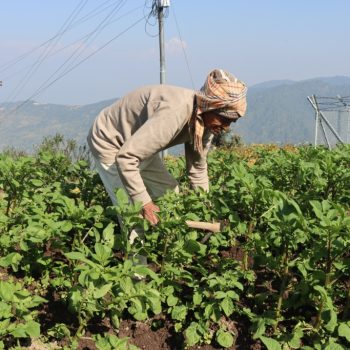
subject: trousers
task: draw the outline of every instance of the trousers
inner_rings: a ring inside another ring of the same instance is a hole
[[[168,190],[173,190],[178,193],[179,191],[178,183],[173,176],[169,173],[158,154],[157,154],[141,162],[139,167],[141,176],[148,192],[152,199],[156,199],[160,197]],[[113,204],[114,205],[118,205],[114,189],[121,188],[125,190],[125,188],[119,174],[117,166],[115,163],[108,164],[101,162],[98,158],[94,156],[94,168],[98,173],[105,188]],[[141,231],[137,229],[133,229],[129,235],[129,241],[131,245],[138,236],[142,240],[143,235]],[[140,264],[147,264],[146,257],[140,255],[137,257]],[[122,226],[122,221],[119,217],[119,225]]]

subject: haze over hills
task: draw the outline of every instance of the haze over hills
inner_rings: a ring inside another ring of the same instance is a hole
[[[246,117],[240,119],[235,126],[237,133],[241,135],[246,143],[272,143],[289,144],[312,143],[314,138],[315,118],[314,120],[315,112],[310,103],[308,102],[307,97],[313,95],[327,97],[346,96],[350,96],[350,77],[331,77],[329,78],[318,78],[296,82],[290,81],[273,81],[260,84],[254,86],[249,90],[248,97],[248,107]]]
[[[314,135],[314,111],[307,99],[309,95],[336,97],[337,95],[344,96],[350,96],[350,77],[332,77],[328,78],[318,78],[301,81],[280,80],[261,83],[248,88],[248,113],[233,126],[234,132],[240,135],[245,143],[270,143],[289,144],[312,143]],[[30,101],[14,112],[10,112],[20,103],[0,103],[0,150],[10,147],[31,152],[34,146],[40,144],[45,136],[52,136],[58,133],[62,134],[68,139],[74,139],[79,144],[85,144],[86,135],[94,119],[100,110],[114,102],[117,98],[87,105],[77,106],[50,104],[41,104],[34,101]]]

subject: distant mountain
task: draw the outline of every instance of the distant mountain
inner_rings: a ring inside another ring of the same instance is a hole
[[[282,80],[264,82],[248,88],[248,105],[247,114],[233,126],[234,131],[240,135],[245,143],[267,143],[292,144],[309,143],[313,141],[314,133],[314,111],[307,99],[311,95],[335,97],[339,95],[344,96],[350,96],[350,77],[340,77],[318,78],[300,81]],[[77,106],[50,104],[41,104],[34,101],[30,101],[17,109],[15,108],[22,103],[0,103],[0,150],[11,147],[31,152],[35,146],[40,144],[45,136],[52,136],[59,133],[70,139],[74,139],[80,144],[84,144],[87,133],[94,119],[103,108],[113,103],[117,99],[113,99],[87,105]]]
[[[78,144],[84,144],[89,129],[96,115],[105,107],[114,102],[114,100],[107,100],[96,103],[82,106],[77,106],[50,104],[43,104],[32,101],[26,103],[18,109],[15,108],[21,105],[21,102],[13,103],[4,103],[0,104],[0,150],[9,147],[25,150],[31,152],[35,146],[39,145],[45,136],[52,136],[58,133],[62,134],[68,139],[72,139],[76,140]]]
[[[350,96],[350,77],[341,77],[317,78],[295,82],[291,81],[274,81],[260,84],[251,87],[248,91],[248,107],[246,115],[238,121],[234,128],[237,133],[242,136],[244,142],[249,143],[268,143],[291,144],[309,143],[313,142],[315,123],[315,112],[310,103],[308,102],[307,97],[313,95],[327,97],[346,96]]]
[[[272,80],[270,81],[259,83],[253,86],[253,87],[255,90],[262,89],[267,89],[277,87],[283,85],[295,84],[295,81],[289,80]]]

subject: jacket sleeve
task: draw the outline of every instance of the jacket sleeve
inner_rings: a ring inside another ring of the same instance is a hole
[[[140,162],[156,154],[167,147],[173,138],[182,130],[183,118],[178,110],[171,110],[166,103],[159,103],[155,111],[152,112],[152,118],[149,118],[123,145],[116,157],[116,163],[120,177],[129,195],[134,202],[138,201],[146,204],[152,200],[145,186],[140,173]]]
[[[213,137],[213,134],[206,130],[203,136],[203,154],[201,155],[194,150],[194,145],[186,142],[185,147],[186,167],[190,182],[193,188],[199,187],[205,190],[205,191],[209,191],[209,182],[207,168],[207,155],[210,148]]]

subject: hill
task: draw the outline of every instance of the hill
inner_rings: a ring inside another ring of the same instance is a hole
[[[318,78],[301,81],[280,80],[261,83],[249,88],[248,93],[248,108],[246,116],[240,119],[234,127],[234,131],[242,136],[243,141],[247,143],[274,143],[287,144],[309,143],[313,141],[314,127],[314,111],[306,97],[314,94],[320,96],[350,96],[350,77],[331,77],[329,78]],[[67,138],[74,139],[80,144],[84,144],[87,132],[92,122],[100,110],[114,102],[114,100],[107,100],[96,103],[82,106],[75,106],[51,104],[41,104],[34,101],[30,101],[14,112],[10,112],[22,102],[0,104],[0,150],[10,147],[21,149],[31,152],[36,145],[40,144],[43,138],[58,133],[62,134]]]
[[[242,136],[245,143],[272,143],[291,144],[308,143],[313,142],[314,134],[314,127],[315,123],[314,118],[315,112],[306,97],[310,95],[336,97],[337,95],[346,96],[350,96],[350,78],[346,77],[332,77],[330,78],[318,78],[296,82],[288,81],[282,81],[268,82],[251,87],[248,94],[248,108],[246,116],[240,119],[235,126],[235,131]]]

